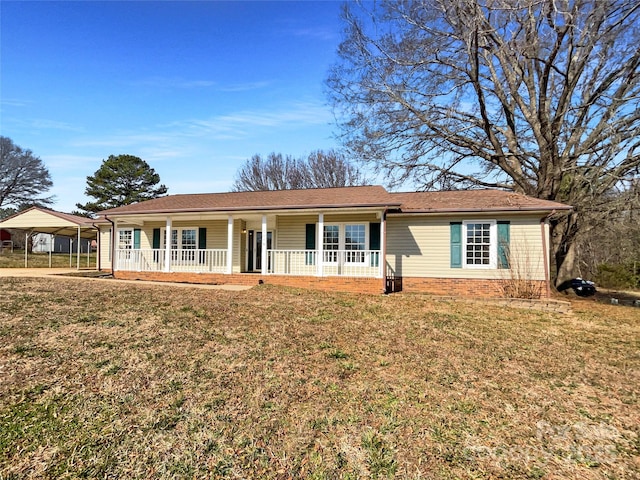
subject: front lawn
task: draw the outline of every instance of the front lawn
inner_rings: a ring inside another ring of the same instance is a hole
[[[25,259],[24,250],[15,250],[12,252],[6,248],[0,254],[0,268],[21,268],[25,267]],[[51,268],[77,268],[77,254],[73,253],[70,257],[69,253],[53,253],[51,256]],[[27,260],[27,264],[28,268],[45,268],[49,267],[50,258],[48,253],[28,253]],[[96,253],[94,252],[89,254],[89,258],[87,261],[87,253],[80,253],[80,268],[96,268]]]
[[[0,288],[0,478],[434,478],[570,478],[574,479],[639,478],[640,309],[576,300],[570,316],[485,305],[442,302],[418,295],[369,296],[312,292],[264,285],[240,292],[125,284],[98,280],[2,278]]]

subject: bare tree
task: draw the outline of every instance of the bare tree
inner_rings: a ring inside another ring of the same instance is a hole
[[[344,8],[345,38],[339,49],[339,60],[329,75],[330,94],[343,130],[343,140],[353,153],[388,174],[393,182],[413,181],[424,189],[488,187],[510,189],[536,197],[572,204],[575,211],[551,218],[552,242],[558,283],[576,274],[576,240],[588,227],[582,217],[585,210],[605,217],[615,205],[608,204],[606,193],[630,183],[639,174],[640,118],[640,35],[639,20],[640,4],[635,0],[385,0],[379,3],[349,3]]]
[[[338,152],[331,150],[327,152],[318,150],[310,154],[306,160],[274,153],[269,154],[265,160],[259,155],[254,155],[238,172],[232,190],[239,191],[282,190],[290,189],[323,188],[363,185],[368,181],[364,174],[354,165],[350,163]]]
[[[40,158],[34,155],[31,150],[24,150],[18,146],[8,137],[0,136],[0,207],[7,206],[12,206],[18,209],[27,204],[49,205],[53,201],[52,197],[43,197],[40,195],[50,189],[53,184],[48,170]]]

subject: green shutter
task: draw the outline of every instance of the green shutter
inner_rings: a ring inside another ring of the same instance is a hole
[[[161,229],[159,228],[154,228],[153,231],[152,244],[152,248],[156,250],[160,249],[161,247]],[[153,254],[154,262],[159,262],[160,256],[159,252],[155,251]]]
[[[155,249],[159,249],[161,244],[161,229],[159,228],[154,228],[153,231],[152,248]]]
[[[198,230],[198,249],[202,250],[206,250],[206,228],[200,227]],[[206,263],[206,252],[202,251],[199,254],[199,263],[202,264]]]
[[[308,250],[316,250],[316,228],[315,224],[306,224],[305,249]],[[315,265],[314,257],[315,259],[315,253],[307,252],[305,258],[305,265]]]
[[[509,264],[510,230],[510,221],[497,221],[498,244],[497,248],[498,254],[498,268],[504,269],[509,268]]]
[[[375,251],[380,251],[381,247],[381,223],[370,223],[369,227],[369,249]],[[378,265],[379,254],[371,254],[371,260],[370,265],[373,267],[377,267]]]
[[[450,222],[450,268],[462,268],[462,222]]]
[[[139,229],[134,229],[133,236],[133,248],[136,249],[140,249],[140,238],[141,230]]]

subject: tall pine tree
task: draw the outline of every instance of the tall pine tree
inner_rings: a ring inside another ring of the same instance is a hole
[[[79,203],[75,205],[85,212],[94,213],[104,210],[155,198],[165,195],[168,189],[165,185],[161,184],[159,175],[144,160],[132,155],[110,155],[93,175],[87,177],[87,187],[84,194],[97,200],[83,204]]]

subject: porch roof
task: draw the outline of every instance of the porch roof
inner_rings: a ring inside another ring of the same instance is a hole
[[[266,191],[171,195],[138,203],[107,210],[100,212],[101,216],[163,213],[257,211],[272,210],[326,209],[343,208],[371,208],[400,207],[400,201],[395,199],[381,186],[362,186],[352,187],[317,189]]]

